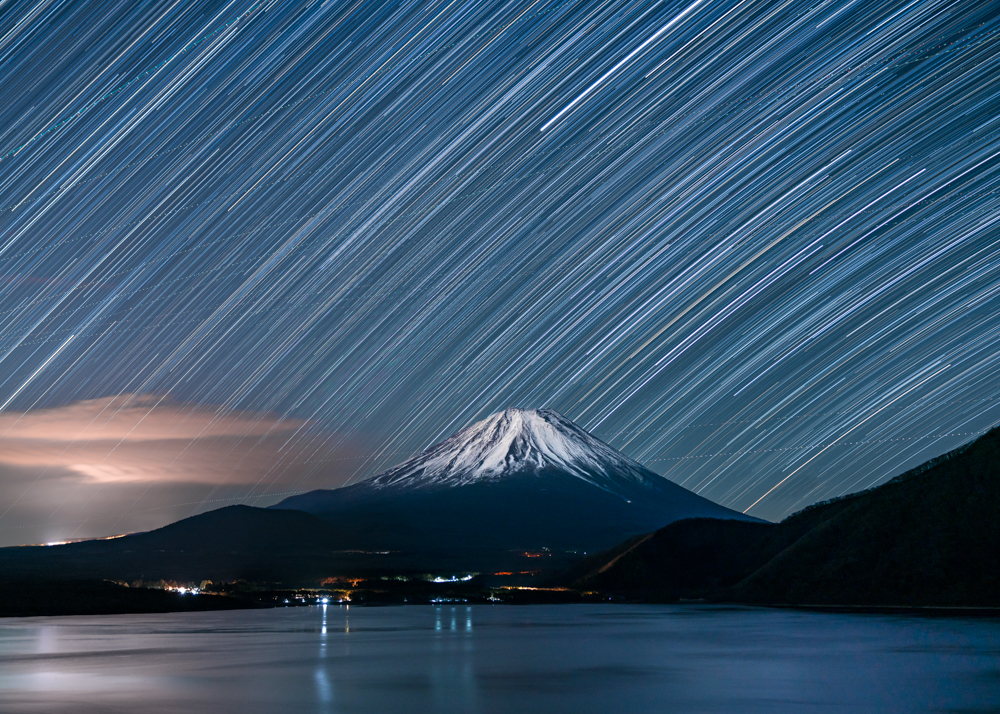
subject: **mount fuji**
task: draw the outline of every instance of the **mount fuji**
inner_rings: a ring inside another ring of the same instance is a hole
[[[758,520],[714,503],[658,475],[609,446],[554,410],[506,409],[468,427],[396,467],[351,486],[330,490],[318,490],[286,499],[270,508],[305,511],[336,525],[354,548],[442,554],[530,551],[537,552],[586,552],[610,547],[631,536],[647,533],[680,519],[700,517],[754,521]]]
[[[235,505],[196,515],[147,533],[63,545],[0,549],[0,570],[5,577],[46,578],[57,572],[64,578],[137,580],[230,581],[313,583],[335,574],[475,572],[517,577],[542,572],[554,573],[578,561],[586,554],[610,548],[631,537],[646,534],[678,520],[696,517],[757,521],[716,504],[661,477],[607,445],[556,412],[509,409],[470,426],[402,464],[352,486],[293,496],[268,509]]]

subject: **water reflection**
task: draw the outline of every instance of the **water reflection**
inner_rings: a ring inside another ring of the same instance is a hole
[[[431,660],[429,676],[434,711],[480,711],[481,706],[477,675],[475,667],[474,642],[472,635],[472,621],[473,611],[471,606],[456,606],[436,605],[433,648],[434,656]]]
[[[315,674],[315,678],[317,690],[317,698],[320,705],[319,712],[332,712],[333,693],[332,686],[326,668],[327,648],[327,610],[328,606],[325,602],[321,606],[322,616],[318,660],[318,664]]]
[[[35,618],[0,620],[0,709],[3,713],[102,711],[337,712],[547,712],[556,711],[841,712],[996,711],[1000,706],[1000,622],[993,620],[924,620],[900,617],[829,615],[735,608],[571,606],[489,607],[446,604],[397,608],[355,608],[335,605],[267,611],[80,618]]]

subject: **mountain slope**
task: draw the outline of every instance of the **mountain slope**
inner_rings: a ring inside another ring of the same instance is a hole
[[[900,476],[879,487],[818,508],[817,516],[830,510],[830,515],[736,586],[735,595],[743,601],[762,602],[952,605],[1000,605],[1000,429],[993,430],[967,446]]]
[[[474,483],[495,482],[518,474],[547,469],[556,469],[609,492],[625,495],[630,485],[649,485],[663,479],[622,454],[553,410],[530,410],[508,409],[471,425],[412,459],[366,481],[365,486],[375,489],[406,488],[430,488],[438,486],[462,486]]]
[[[362,494],[411,492],[510,481],[523,476],[539,476],[558,472],[626,500],[631,495],[662,489],[721,513],[734,513],[666,480],[598,439],[553,410],[530,410],[508,409],[471,425],[409,460],[353,486],[332,490],[319,490],[286,499],[275,507],[318,512]]]
[[[589,558],[564,576],[580,588],[592,588],[660,599],[703,597],[744,602],[779,604],[1000,606],[1000,429],[994,429],[974,442],[901,475],[879,487],[806,508],[777,524],[747,524],[697,519],[676,522],[650,535]]]
[[[0,549],[0,570],[6,577],[79,579],[94,578],[194,581],[208,579],[217,581],[248,580],[309,580],[348,570],[369,568],[372,555],[344,552],[339,543],[344,540],[344,533],[333,524],[309,514],[293,511],[273,511],[245,506],[230,506],[184,519],[153,531],[104,540],[96,540],[53,546],[8,547]]]
[[[438,550],[466,546],[498,550],[594,550],[682,518],[700,517],[756,520],[715,504],[646,469],[552,410],[533,411],[509,409],[470,426],[406,462],[358,484],[341,489],[316,491],[286,499],[271,508],[310,512],[353,532],[355,547],[413,550]]]

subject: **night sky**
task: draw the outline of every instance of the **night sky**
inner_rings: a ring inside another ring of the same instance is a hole
[[[911,0],[885,2],[520,0],[184,2],[0,1],[0,545],[144,530],[227,503],[271,504],[286,494],[362,480],[503,407],[552,408],[671,480],[731,508],[774,521],[817,500],[871,487],[1000,423],[1000,15],[994,2]]]

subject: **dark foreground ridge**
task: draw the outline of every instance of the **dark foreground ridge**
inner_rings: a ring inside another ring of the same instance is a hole
[[[577,589],[598,591],[629,600],[675,601],[688,598],[742,603],[833,606],[1000,607],[1000,427],[965,446],[930,461],[875,488],[809,507],[776,524],[697,519],[679,521],[586,559],[562,576],[562,582]]]
[[[158,588],[129,587],[124,584],[98,580],[85,580],[34,578],[30,579],[4,579],[0,584],[0,617],[23,616],[124,614],[209,611],[252,608],[259,606],[250,600],[209,594],[190,595]]]

